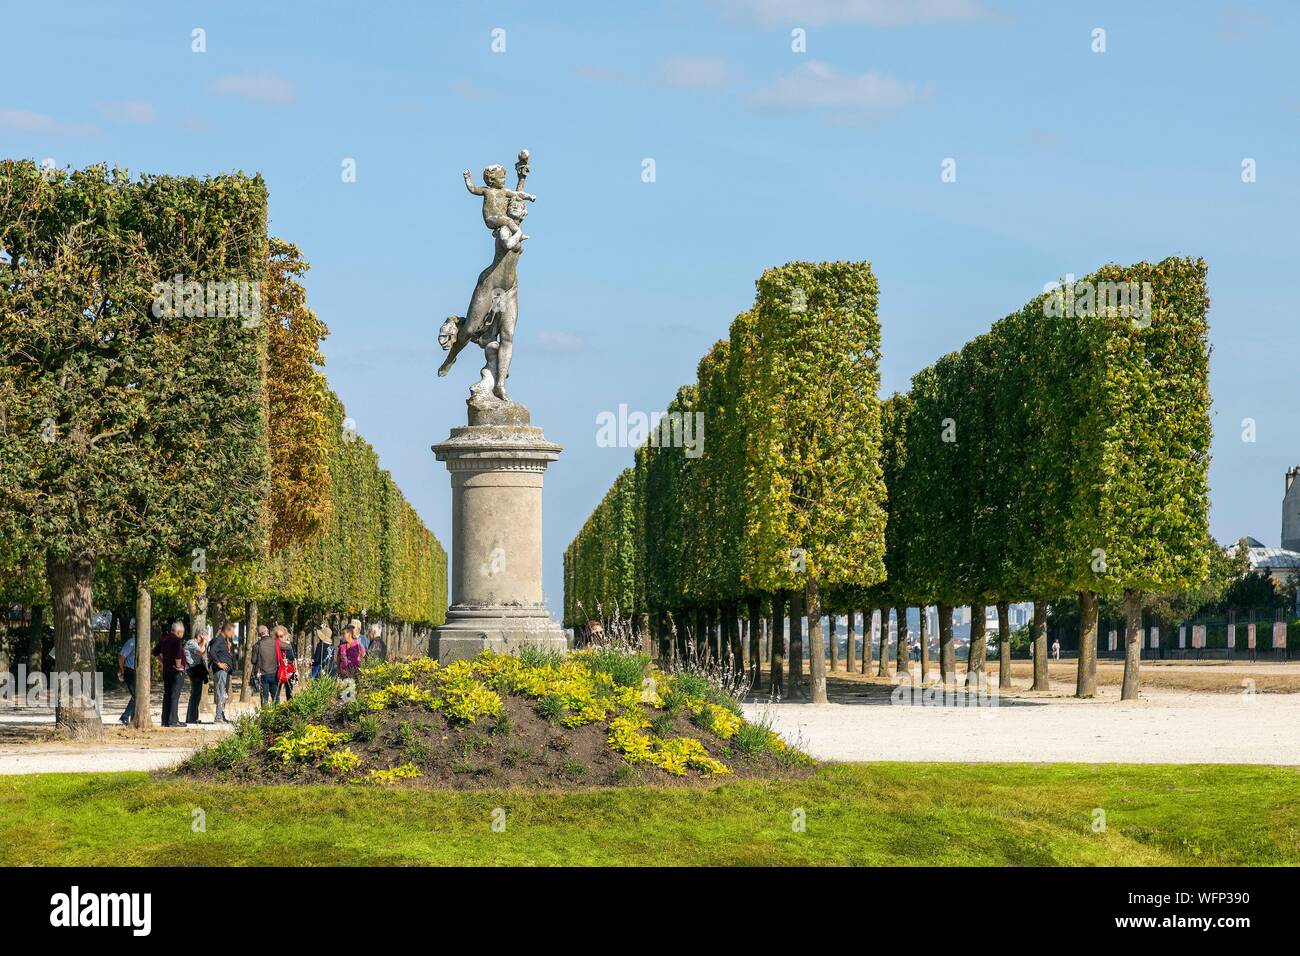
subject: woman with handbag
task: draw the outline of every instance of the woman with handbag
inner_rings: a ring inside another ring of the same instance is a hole
[[[287,700],[291,700],[293,695],[293,687],[296,681],[296,654],[287,628],[282,625],[276,627],[276,634],[278,639],[276,648],[277,658],[277,681],[283,687]]]
[[[186,724],[194,724],[199,722],[199,713],[204,684],[208,681],[207,654],[207,643],[208,637],[206,629],[202,632],[194,635],[184,646],[183,650],[187,672],[190,681],[191,691],[187,711]]]

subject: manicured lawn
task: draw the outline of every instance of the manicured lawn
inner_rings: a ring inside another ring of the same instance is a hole
[[[1300,864],[1300,770],[1225,766],[860,764],[823,766],[808,780],[775,782],[735,782],[711,788],[461,792],[321,786],[231,786],[137,773],[81,774],[0,777],[0,864],[232,865],[551,864],[591,865],[790,864],[1083,865]],[[492,814],[497,806],[506,809],[506,831],[492,832]],[[794,832],[791,821],[799,808],[806,814],[806,832]],[[196,808],[205,812],[206,832],[192,832]],[[1096,808],[1105,811],[1105,832],[1092,831]]]

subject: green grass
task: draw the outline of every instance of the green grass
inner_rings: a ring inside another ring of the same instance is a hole
[[[113,865],[672,864],[1198,865],[1300,864],[1300,770],[1240,766],[881,764],[827,765],[806,780],[732,783],[706,788],[456,792],[358,787],[240,786],[202,783],[140,773],[68,774],[0,777],[0,865]],[[506,808],[506,831],[491,831],[493,808]],[[1095,807],[1106,812],[1105,832],[1092,832]],[[206,815],[206,832],[192,832],[196,808]],[[801,809],[807,830],[796,833],[791,825]]]

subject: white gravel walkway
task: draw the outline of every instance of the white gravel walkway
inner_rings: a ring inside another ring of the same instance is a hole
[[[1121,703],[1113,691],[1100,700],[1080,701],[1067,697],[1002,699],[995,708],[902,705],[889,702],[889,688],[877,687],[848,702],[817,705],[795,703],[749,704],[744,709],[749,720],[770,718],[773,728],[817,758],[838,761],[1064,762],[1205,763],[1300,765],[1300,694],[1216,694],[1152,689],[1138,702]]]

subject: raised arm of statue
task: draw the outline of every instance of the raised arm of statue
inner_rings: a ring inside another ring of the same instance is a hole
[[[527,149],[521,149],[519,153],[514,167],[517,175],[516,191],[522,191],[528,175],[530,171],[529,160],[530,153]],[[536,197],[528,197],[534,199]]]
[[[483,196],[486,188],[477,186],[473,182],[471,170],[466,169],[463,174],[466,187],[469,192],[476,196]]]

